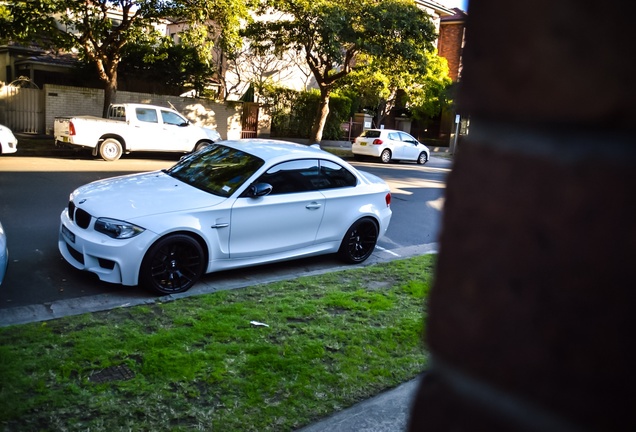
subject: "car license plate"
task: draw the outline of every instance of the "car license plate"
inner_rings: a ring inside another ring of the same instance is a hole
[[[75,243],[75,235],[65,226],[63,224],[61,230],[63,235],[72,243]]]
[[[68,136],[63,136],[62,138],[62,142],[64,142],[68,143],[70,140]]]
[[[367,142],[362,141],[361,143],[360,141],[360,146],[366,146],[367,144]]]

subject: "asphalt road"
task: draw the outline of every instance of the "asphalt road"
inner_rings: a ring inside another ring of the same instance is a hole
[[[118,296],[118,302],[154,301],[155,296],[140,288],[108,284],[100,281],[94,275],[74,269],[61,258],[57,246],[60,213],[67,203],[70,192],[79,185],[95,180],[119,175],[165,168],[174,164],[177,156],[127,157],[112,163],[92,159],[83,155],[61,158],[47,157],[0,156],[0,219],[7,233],[10,260],[8,271],[0,291],[0,311],[18,308],[29,308],[38,305],[46,307],[63,303],[68,307],[78,307],[87,302],[102,302],[104,298]],[[384,165],[372,162],[351,162],[355,166],[384,178],[391,185],[393,217],[387,235],[380,240],[373,259],[378,260],[399,258],[402,251],[415,248],[434,249],[439,234],[446,176],[451,169],[451,161],[434,157],[424,166],[406,163]],[[257,283],[298,274],[305,274],[343,265],[335,257],[325,256],[207,275],[191,291],[195,293]]]

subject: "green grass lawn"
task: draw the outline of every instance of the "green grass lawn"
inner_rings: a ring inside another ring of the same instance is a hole
[[[423,324],[436,255],[428,255],[321,275],[186,298],[168,303],[119,309],[0,329],[0,424],[5,431],[53,430],[58,431],[151,431],[172,430],[247,431],[290,431],[308,424],[415,377],[426,367],[427,354],[422,344]],[[254,325],[252,321],[268,325]]]

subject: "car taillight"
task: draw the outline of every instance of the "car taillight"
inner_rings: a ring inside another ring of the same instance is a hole
[[[72,122],[69,122],[69,135],[75,135],[76,133],[74,125]]]
[[[372,144],[375,145],[379,145],[383,144],[383,141],[380,139],[375,139]]]
[[[391,202],[391,193],[387,193],[387,196],[386,194],[385,199],[387,207],[389,207]]]

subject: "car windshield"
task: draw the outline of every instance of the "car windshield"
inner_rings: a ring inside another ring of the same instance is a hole
[[[204,191],[223,197],[228,197],[233,193],[264,164],[263,160],[240,150],[217,144],[207,146],[202,150],[183,157],[176,165],[165,171],[169,175],[181,181]]]

